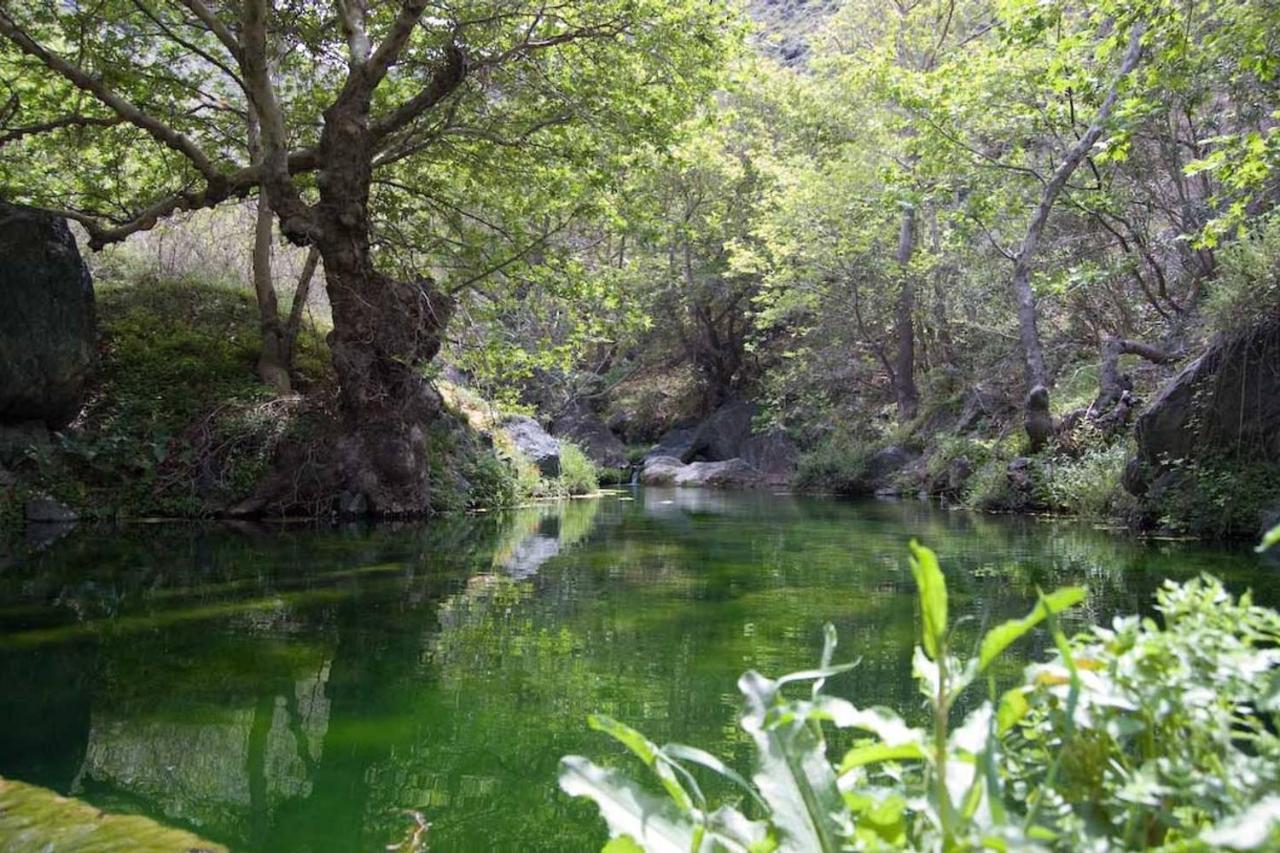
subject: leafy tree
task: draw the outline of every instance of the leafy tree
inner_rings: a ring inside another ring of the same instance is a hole
[[[714,82],[726,47],[728,12],[710,0],[584,0],[568,4],[341,0],[335,3],[112,0],[91,6],[40,0],[0,10],[0,69],[12,93],[1,178],[7,194],[65,215],[85,225],[94,248],[124,239],[179,211],[210,207],[262,190],[287,240],[318,249],[335,324],[330,346],[340,385],[344,435],[334,453],[334,482],[362,493],[378,513],[420,512],[430,505],[424,427],[440,406],[421,369],[438,354],[459,294],[491,283],[494,273],[525,257],[579,210],[538,208],[549,197],[575,198],[609,185],[629,150],[660,144]],[[432,239],[446,239],[449,219],[474,215],[487,225],[449,252],[433,251]],[[261,156],[249,152],[244,128],[251,115],[259,121]],[[506,217],[496,223],[484,213],[497,209]]]

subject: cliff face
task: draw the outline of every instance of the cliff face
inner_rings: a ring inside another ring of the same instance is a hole
[[[808,58],[810,37],[839,5],[839,0],[748,0],[747,11],[758,28],[753,38],[761,51],[784,64],[794,66],[804,65]]]

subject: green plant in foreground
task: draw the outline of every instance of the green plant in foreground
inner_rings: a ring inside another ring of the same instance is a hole
[[[1163,587],[1156,600],[1165,624],[1132,616],[1068,640],[1054,617],[1086,596],[1076,586],[1042,596],[1030,614],[988,630],[972,657],[962,658],[952,650],[945,579],[932,552],[912,542],[912,564],[923,621],[912,667],[931,714],[927,727],[913,727],[887,708],[861,708],[824,692],[825,679],[855,665],[833,665],[835,631],[828,625],[820,666],[774,680],[750,671],[738,681],[747,703],[742,725],[757,748],[757,769],[749,781],[705,751],[675,743],[660,747],[619,722],[595,715],[589,725],[614,737],[650,767],[668,796],[660,798],[621,773],[573,755],[563,759],[560,784],[566,792],[596,801],[613,837],[605,850],[957,850],[1264,849],[1280,840],[1280,747],[1275,716],[1280,706],[1280,614],[1229,595],[1210,577]],[[1027,667],[1022,683],[1000,694],[991,667],[1006,650],[1043,622],[1048,626],[1056,651],[1047,662]],[[743,791],[737,802],[708,803],[694,771],[715,773]],[[823,724],[854,733],[853,745],[837,763],[828,757]],[[974,684],[986,682],[987,697],[956,726],[952,719],[957,699]],[[810,685],[806,696],[786,695],[800,684]]]

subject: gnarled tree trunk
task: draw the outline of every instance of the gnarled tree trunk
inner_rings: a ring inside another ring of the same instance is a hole
[[[344,434],[338,449],[339,477],[347,490],[363,496],[372,512],[382,515],[423,513],[430,509],[428,427],[440,411],[440,398],[423,376],[422,369],[438,352],[454,303],[427,278],[405,283],[376,272],[371,256],[368,206],[372,158],[368,93],[342,98],[325,112],[320,147],[322,167],[318,180],[320,200],[314,243],[323,260],[334,327],[328,339],[340,386]]]
[[[1052,422],[1048,418],[1049,404],[1048,387],[1050,383],[1039,333],[1035,294],[1030,282],[1031,265],[1053,206],[1072,175],[1099,139],[1118,99],[1120,84],[1135,68],[1141,56],[1141,42],[1144,26],[1136,23],[1131,31],[1129,43],[1116,76],[1091,124],[1070,149],[1042,189],[1040,200],[1016,256],[1012,284],[1016,299],[1020,342],[1024,353],[1026,382],[1029,390],[1025,410],[1025,426],[1033,453],[1043,446],[1052,433]]]

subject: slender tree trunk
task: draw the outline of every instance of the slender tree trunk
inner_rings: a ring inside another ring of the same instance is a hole
[[[272,263],[274,215],[265,192],[259,192],[257,207],[252,254],[252,276],[259,314],[261,345],[257,368],[260,379],[281,395],[292,393],[290,374],[291,362],[285,343],[285,332],[280,321],[277,295],[274,287]],[[251,109],[248,125],[249,144],[254,159],[260,162],[262,154],[259,136],[259,125],[257,117]]]
[[[895,358],[894,385],[899,420],[904,423],[915,418],[919,403],[919,396],[914,377],[915,359],[915,335],[913,317],[915,305],[914,282],[909,267],[915,245],[915,211],[913,207],[906,207],[903,212],[896,258],[902,280],[896,306],[896,327],[897,345]]]
[[[1055,202],[1069,179],[1099,139],[1118,99],[1119,87],[1136,66],[1141,56],[1141,37],[1145,27],[1138,23],[1132,29],[1128,46],[1117,75],[1092,123],[1069,151],[1043,188],[1040,200],[1017,254],[1012,282],[1016,300],[1020,341],[1024,355],[1026,384],[1029,390],[1026,409],[1026,428],[1033,450],[1038,450],[1044,444],[1052,430],[1052,422],[1047,422],[1049,377],[1046,369],[1043,348],[1039,332],[1036,300],[1030,281],[1031,266],[1046,224]]]
[[[313,245],[308,251],[294,294],[289,314],[284,329],[284,351],[287,364],[292,372],[297,339],[301,326],[303,315],[308,301],[313,280],[320,258],[318,250]]]

